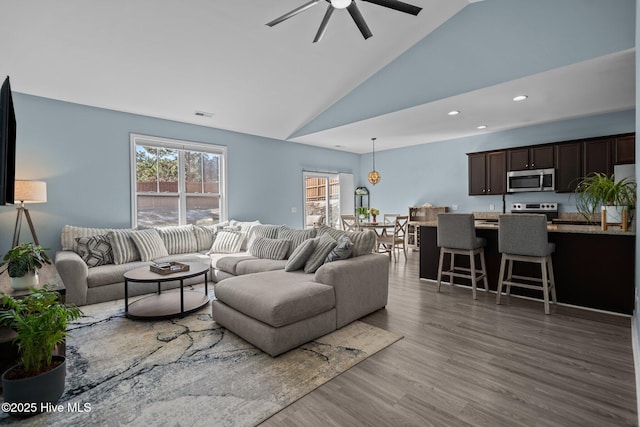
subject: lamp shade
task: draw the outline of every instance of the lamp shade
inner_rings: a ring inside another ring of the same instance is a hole
[[[14,197],[15,201],[26,203],[43,203],[47,201],[46,181],[29,181],[15,180],[15,195]]]

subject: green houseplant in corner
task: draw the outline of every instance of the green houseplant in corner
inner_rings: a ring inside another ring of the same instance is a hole
[[[37,270],[45,264],[52,264],[46,253],[46,249],[31,242],[24,242],[13,248],[5,254],[4,259],[8,264],[7,271],[11,279],[11,288],[18,290],[23,290],[37,286],[38,282]]]
[[[66,360],[64,356],[53,355],[54,348],[63,342],[68,335],[67,330],[68,321],[78,319],[82,313],[79,308],[63,303],[58,292],[46,286],[41,289],[32,289],[32,293],[22,298],[17,298],[7,295],[2,296],[0,312],[0,324],[12,328],[17,334],[14,342],[18,347],[20,362],[2,374],[4,401],[8,403],[23,403],[9,408],[12,415],[25,416],[33,415],[41,411],[41,405],[48,403],[55,404],[64,391],[66,372]]]
[[[608,223],[621,223],[621,212],[622,208],[627,208],[629,213],[628,218],[630,222],[632,216],[632,212],[635,208],[636,204],[636,183],[626,178],[616,181],[614,176],[596,172],[584,177],[578,184],[575,191],[577,198],[576,207],[579,212],[590,222],[599,217],[601,210],[606,210]]]

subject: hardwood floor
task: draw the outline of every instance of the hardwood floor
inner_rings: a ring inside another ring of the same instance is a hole
[[[544,315],[542,302],[506,297],[500,306],[495,305],[495,294],[478,291],[478,299],[473,301],[470,288],[444,286],[437,294],[435,283],[418,279],[418,252],[411,252],[407,262],[391,263],[389,303],[386,308],[362,319],[369,323],[404,336],[402,340],[374,355],[263,422],[262,426],[567,426],[613,426],[638,425],[630,318],[552,305],[550,315]]]

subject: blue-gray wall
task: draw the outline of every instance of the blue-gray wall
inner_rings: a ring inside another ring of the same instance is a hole
[[[16,93],[14,97],[18,126],[17,179],[36,179],[48,181],[48,203],[29,205],[42,246],[59,248],[59,236],[62,225],[130,227],[130,132],[228,146],[228,163],[229,217],[302,227],[303,204],[302,174],[303,170],[355,173],[357,185],[366,185],[371,191],[370,204],[384,212],[407,212],[408,207],[428,202],[441,206],[458,205],[460,211],[488,211],[491,203],[497,211],[502,208],[501,196],[467,196],[467,152],[494,149],[635,131],[635,110],[563,121],[477,136],[379,152],[376,156],[376,165],[383,178],[375,187],[367,183],[366,176],[371,167],[371,154],[359,155],[187,124],[101,109]],[[16,209],[0,206],[0,254],[10,247]],[[548,200],[560,202],[564,211],[575,211],[572,200],[566,195],[529,193],[505,198],[508,203],[518,200]],[[23,226],[23,240],[30,238],[28,229]],[[290,213],[293,206],[298,213]]]
[[[60,248],[60,231],[65,224],[84,226],[129,227],[131,220],[130,145],[129,134],[134,133],[228,146],[228,165],[229,217],[237,219],[259,219],[263,222],[285,224],[295,227],[302,227],[303,205],[302,170],[359,174],[359,159],[358,155],[221,130],[90,107],[22,94],[14,93],[17,124],[17,179],[46,180],[48,193],[48,203],[28,205],[41,245],[54,249]],[[10,248],[16,214],[13,206],[0,207],[0,253],[4,253]],[[25,224],[22,229],[21,241],[32,240]],[[296,214],[291,213],[291,207],[298,209]]]

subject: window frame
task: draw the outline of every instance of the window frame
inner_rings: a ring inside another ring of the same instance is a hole
[[[220,222],[228,220],[227,183],[227,147],[221,145],[189,141],[160,137],[130,133],[130,141],[131,213],[131,223],[133,228],[137,227],[138,212],[137,205],[138,195],[153,194],[157,196],[178,196],[179,219],[183,219],[186,225],[186,203],[187,197],[211,197],[207,195],[186,194],[185,189],[184,162],[184,156],[179,154],[178,159],[179,172],[178,177],[178,193],[137,193],[136,150],[137,145],[188,151],[203,152],[220,156],[219,166],[220,172],[220,179],[218,196],[220,205]]]

